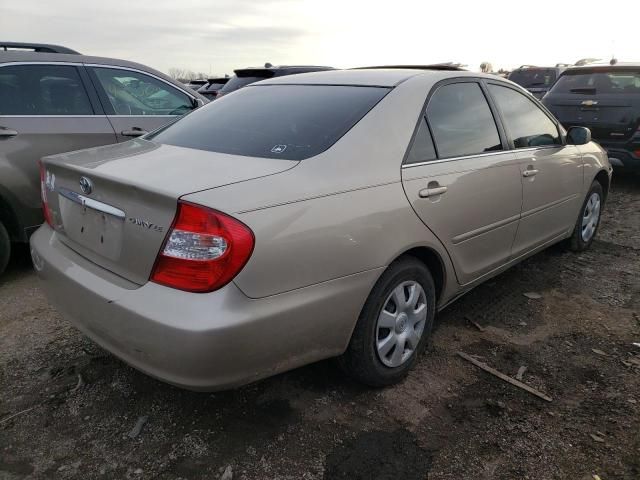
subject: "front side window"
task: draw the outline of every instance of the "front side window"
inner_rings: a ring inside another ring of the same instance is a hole
[[[32,116],[73,115],[93,115],[94,113],[89,99],[76,67],[65,65],[12,65],[0,67],[0,115],[27,115]]]
[[[93,69],[99,82],[103,89],[113,110],[116,115],[133,115],[137,116],[152,115],[181,115],[192,110],[194,106],[189,96],[164,82],[150,76],[130,70],[97,67]]]
[[[507,131],[513,140],[515,148],[526,148],[553,145],[561,145],[562,143],[557,127],[547,115],[525,95],[510,88],[489,84],[489,90],[502,113]]]
[[[439,158],[446,158],[471,155],[494,151],[502,150],[498,130],[489,106],[478,83],[456,83],[443,86],[437,89],[430,100],[427,109],[427,118],[432,131]]]
[[[246,87],[236,93],[210,103],[147,138],[159,143],[208,151],[246,156],[273,158],[289,160],[301,160],[317,155],[331,146],[337,141],[376,105],[389,92],[388,88],[348,86],[309,85],[266,85]]]

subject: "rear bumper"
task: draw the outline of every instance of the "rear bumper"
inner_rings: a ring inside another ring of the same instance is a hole
[[[219,390],[243,384],[309,363],[340,354],[345,350],[360,310],[370,290],[381,272],[377,269],[262,299],[249,299],[232,283],[211,294],[194,294],[164,287],[150,282],[138,287],[85,260],[59,241],[56,234],[45,224],[31,238],[32,257],[44,290],[53,305],[79,329],[101,346],[134,367],[154,377],[175,385],[196,390]]]
[[[640,171],[640,157],[635,152],[640,151],[640,135],[634,135],[632,138],[625,142],[621,142],[593,139],[606,150],[611,164],[615,168],[623,168],[626,170]]]

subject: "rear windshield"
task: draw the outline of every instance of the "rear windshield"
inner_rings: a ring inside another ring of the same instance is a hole
[[[302,160],[318,154],[330,147],[351,128],[391,90],[387,88],[353,86],[300,85],[265,85],[248,87],[239,92],[211,103],[193,112],[147,138],[159,143],[236,155],[294,160]]]
[[[554,69],[538,69],[530,68],[532,69],[515,70],[510,75],[508,79],[526,88],[532,88],[541,87],[539,88],[550,87],[556,81],[556,73]]]
[[[554,93],[561,93],[584,94],[590,95],[599,94],[636,94],[640,93],[640,69],[634,70],[612,70],[600,69],[598,70],[565,72],[559,79],[553,90]]]

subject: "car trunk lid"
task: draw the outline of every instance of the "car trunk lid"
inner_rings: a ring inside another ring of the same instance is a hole
[[[183,195],[281,172],[291,168],[299,162],[285,160],[236,156],[154,143],[140,139],[121,144],[43,158],[45,173],[45,193],[54,226],[62,242],[85,258],[130,281],[141,285],[148,281],[154,262],[174,219],[178,199]]]

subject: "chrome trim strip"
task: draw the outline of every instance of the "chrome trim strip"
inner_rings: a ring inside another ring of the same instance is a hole
[[[499,221],[489,225],[486,225],[477,229],[457,236],[452,239],[452,244],[457,245],[465,241],[470,239],[481,235],[490,231],[512,223],[520,219],[520,214],[518,214],[513,216]]]
[[[125,212],[117,208],[105,203],[92,199],[73,191],[64,188],[60,188],[56,191],[61,195],[69,200],[82,206],[117,218],[123,221],[125,220],[126,216]]]
[[[564,145],[548,145],[550,146],[533,147],[518,149],[496,151],[494,152],[482,153],[470,155],[440,159],[435,160],[402,165],[402,169],[448,162],[475,158],[499,155],[510,153],[536,151],[545,149],[565,147]]]

